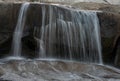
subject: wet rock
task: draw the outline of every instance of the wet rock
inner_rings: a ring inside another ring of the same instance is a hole
[[[116,42],[116,45],[114,49],[115,49],[116,56],[115,59],[115,65],[119,67],[120,67],[120,36]]]
[[[6,53],[7,55],[10,48],[11,43],[10,45],[11,41],[10,40],[13,32],[10,30],[12,30],[12,26],[13,26],[12,22],[10,22],[8,21],[12,21],[12,5],[11,4],[7,4],[3,3],[4,4],[0,4],[0,56],[4,56]]]
[[[105,12],[101,14],[98,14],[99,20],[100,20],[101,32],[102,46],[103,54],[103,58],[105,62],[110,63],[114,63],[115,62],[115,58],[117,54],[116,54],[115,50],[118,49],[116,47],[117,41],[120,35],[119,31],[120,33],[120,23],[119,25],[120,21],[120,15],[118,14]]]
[[[6,80],[0,79],[0,81],[13,81],[11,80]]]
[[[113,81],[119,81],[120,79],[120,71],[117,69],[113,67],[108,66],[104,66],[93,64],[87,64],[76,62],[71,62],[67,61],[57,60],[52,61],[52,60],[47,59],[45,60],[28,61],[26,60],[17,61],[17,60],[5,62],[4,64],[0,64],[1,69],[4,70],[4,74],[0,77],[4,80],[8,80],[19,81],[19,80],[26,81],[35,81],[33,80],[40,81],[72,81]],[[20,70],[15,69],[15,67],[19,69]]]
[[[4,70],[0,67],[0,75],[1,77],[4,73]]]

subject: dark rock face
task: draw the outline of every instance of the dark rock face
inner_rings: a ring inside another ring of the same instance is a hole
[[[120,41],[118,39],[120,35],[120,15],[119,14],[111,13],[103,12],[105,13],[99,14],[98,12],[99,20],[100,20],[101,32],[102,44],[103,50],[102,48],[103,54],[103,58],[105,62],[110,63],[108,62],[113,63],[114,63],[116,59],[115,57],[117,57],[115,56],[120,54],[115,52],[117,51],[115,50],[118,50],[118,46],[119,47],[117,42]]]
[[[12,9],[13,11],[12,6],[11,4],[0,4],[0,12],[1,10],[0,15],[0,56],[2,56],[3,55],[4,57],[4,54],[8,53],[10,46],[11,42],[10,44],[10,40],[12,36],[13,30],[12,32],[13,28],[13,22],[11,22],[12,20]]]
[[[116,45],[114,49],[115,49],[115,55],[116,53],[115,61],[115,65],[119,66],[120,68],[120,37],[119,37],[116,43]]]
[[[120,51],[119,53],[120,48],[119,44],[120,28],[120,16],[119,14],[104,12],[98,12],[98,16],[100,21],[101,30],[102,46],[103,55],[103,59],[105,63],[109,63],[116,64],[118,66],[120,66]],[[9,3],[7,4],[0,4],[0,12],[1,10],[0,17],[0,56],[1,58],[5,56],[9,56],[11,52],[10,53],[11,48],[12,40],[13,33],[15,28],[21,4],[16,3],[16,4]],[[22,52],[23,56],[27,56],[29,58],[33,58],[37,57],[37,49],[38,51],[37,44],[38,44],[34,37],[40,37],[36,35],[38,34],[34,34],[34,29],[37,28],[37,30],[40,30],[42,17],[42,11],[41,6],[43,5],[35,4],[31,4],[28,10],[27,18],[25,27],[24,28],[24,34],[22,40],[22,47],[23,45]],[[69,13],[69,10],[65,10],[64,8],[60,8],[60,7],[58,8],[62,10],[61,11],[64,15],[64,10],[65,12],[65,13]],[[69,15],[70,14],[66,15],[64,19],[69,21]],[[60,52],[59,49],[55,52],[58,53]],[[60,44],[54,45],[57,47]],[[46,7],[47,8],[48,8],[47,4]],[[47,20],[46,23],[47,24],[48,24]],[[46,17],[47,19],[47,16]]]

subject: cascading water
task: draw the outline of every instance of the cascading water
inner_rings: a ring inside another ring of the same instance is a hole
[[[47,5],[47,8],[45,4],[41,4],[42,13],[42,17],[39,42],[39,57],[42,58],[51,58],[64,59],[77,60],[85,62],[103,63],[102,62],[100,38],[100,34],[99,23],[96,12],[87,11],[69,10],[69,8],[62,7],[59,6]],[[20,11],[17,24],[16,27],[13,37],[13,53],[15,57],[20,57],[21,55],[21,41],[23,30],[25,25],[26,17],[27,10],[29,6],[29,3],[24,3],[21,8]],[[66,10],[68,11],[65,11]]]
[[[83,56],[81,59],[84,61],[87,61],[85,60],[92,62],[97,62],[102,63],[102,58],[101,53],[102,55],[101,50],[100,31],[99,22],[96,12],[84,11],[80,11],[82,12],[74,12],[72,15],[73,19],[73,23],[75,23],[74,27],[76,27],[80,28],[79,29],[80,39],[81,40],[75,42],[79,42],[80,41],[80,46],[81,44],[80,49],[80,56],[84,55]],[[74,32],[76,32],[76,34],[77,36],[77,32],[76,31],[78,30],[75,28],[74,28],[75,30]],[[77,40],[77,38],[75,35],[75,38],[73,39]]]
[[[47,57],[45,55],[45,49],[43,41],[43,37],[45,24],[45,16],[46,10],[44,5],[42,8],[42,15],[43,13],[42,20],[42,25],[41,29],[42,27],[41,32],[40,36],[41,35],[39,46],[39,56],[43,58],[43,57]]]
[[[81,61],[86,62],[102,63],[101,48],[100,34],[99,21],[96,12],[86,11],[78,11],[70,10],[69,14],[67,11],[62,11],[59,7],[50,5],[49,8],[45,8],[45,5],[43,5],[42,8],[42,23],[41,30],[40,45],[40,51],[39,49],[40,58],[55,58],[70,59],[74,59],[76,58]],[[48,16],[44,15],[47,14],[48,14]],[[47,24],[45,22],[46,20]],[[58,49],[59,48],[61,49]]]
[[[40,16],[42,12],[42,16],[39,17],[41,21],[39,24],[42,27],[38,27],[38,23],[38,19],[36,19],[36,16],[34,16],[36,21],[31,24],[36,29],[29,33],[33,33],[34,37],[33,38],[38,41],[39,49],[39,57],[42,58],[55,58],[75,60],[79,60],[85,62],[87,62],[102,63],[100,39],[100,31],[98,18],[96,12],[86,11],[80,11],[67,8],[61,6],[41,4],[37,4],[37,11],[38,11],[39,7],[41,11]],[[9,61],[2,61],[0,58],[1,62],[0,67],[0,72],[1,76],[0,77],[0,81],[52,81],[54,80],[59,81],[109,81],[120,81],[120,70],[112,67],[93,64],[74,62],[70,62],[61,60],[57,61],[45,61],[41,60],[41,61],[24,60],[16,61],[17,60]],[[21,56],[21,41],[23,30],[25,25],[27,10],[28,6],[29,7],[29,3],[26,3],[22,5],[19,16],[17,25],[14,33],[13,40],[13,51],[15,58],[19,56]],[[30,24],[32,19],[34,21],[34,19],[30,17],[30,22],[27,22],[27,24]],[[30,8],[35,9],[32,4]],[[32,43],[36,43],[36,41],[32,41]],[[26,46],[31,43],[31,40],[30,43],[26,44]],[[36,15],[36,11],[34,14]],[[24,41],[26,40],[25,38]]]
[[[22,4],[19,14],[17,23],[13,36],[13,43],[12,52],[14,55],[12,56],[19,57],[21,56],[21,41],[23,30],[25,25],[26,17],[27,10],[29,6],[29,3],[25,3],[23,4]]]

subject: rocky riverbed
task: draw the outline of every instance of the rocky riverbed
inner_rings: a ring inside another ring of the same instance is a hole
[[[37,60],[9,60],[1,62],[0,67],[0,81],[120,81],[120,70],[117,69],[113,67],[109,66],[99,65],[95,64],[91,64],[76,62],[62,60],[48,59],[41,59]]]

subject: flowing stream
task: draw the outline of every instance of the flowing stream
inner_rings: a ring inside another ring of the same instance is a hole
[[[50,5],[48,9],[45,8],[45,5],[43,5],[42,8],[42,20],[41,33],[41,37],[39,42],[40,46],[39,55],[40,53],[40,58],[51,58],[55,57],[56,58],[60,58],[74,60],[74,58],[78,58],[81,61],[86,62],[101,63],[102,65],[101,41],[100,30],[99,21],[96,12],[88,11],[75,11],[71,10],[71,11],[69,14],[64,11],[63,13],[58,7],[53,7],[55,6]],[[65,19],[67,15],[69,20]],[[48,24],[45,23],[45,21],[48,21]],[[47,18],[45,14],[48,14],[48,16]],[[58,52],[55,51],[58,50]],[[61,49],[58,49],[59,48]]]
[[[84,62],[97,63],[101,63],[102,65],[102,60],[101,45],[99,21],[97,16],[96,12],[88,11],[83,11],[85,10],[80,11],[78,10],[74,10],[69,8],[68,7],[69,11],[70,12],[64,11],[68,8],[60,6],[56,5],[50,5],[40,4],[42,8],[42,18],[40,30],[40,38],[38,38],[39,43],[39,58],[46,58],[44,59],[51,58],[59,59],[74,60],[78,60]],[[26,20],[27,9],[29,8],[29,3],[25,3],[23,4],[22,5],[19,14],[19,15],[16,27],[14,32],[13,39],[13,51],[14,57],[21,57],[22,45],[21,41],[25,24]]]
[[[14,57],[20,57],[21,55],[22,44],[21,41],[23,33],[23,31],[25,24],[26,18],[27,10],[29,6],[29,3],[25,3],[23,4],[22,4],[19,14],[16,27],[13,35],[13,43],[12,52]]]

